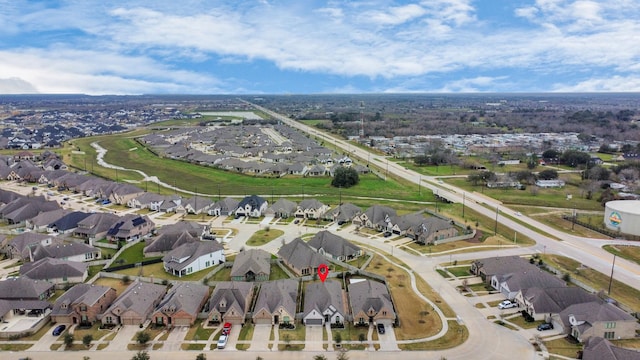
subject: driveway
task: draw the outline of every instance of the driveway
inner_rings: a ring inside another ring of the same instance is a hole
[[[305,328],[305,346],[304,351],[324,351],[323,344],[323,326],[319,325],[306,325]]]
[[[395,334],[394,330],[392,325],[388,324],[384,324],[385,330],[385,334],[378,334],[380,348],[379,351],[398,351],[400,350],[397,345]]]
[[[224,350],[230,350],[235,351],[236,349],[237,342],[240,334],[241,326],[237,325],[238,326],[232,326],[231,331],[228,335],[227,344]],[[252,343],[253,345],[253,340]]]
[[[47,330],[44,334],[28,351],[35,351],[40,352],[42,351],[47,352],[51,351],[51,346],[58,341],[61,343],[63,342],[63,335],[66,331],[59,336],[52,336],[52,332],[55,327],[51,326],[52,327],[44,326],[49,328]],[[61,346],[60,349],[63,350],[65,346]]]
[[[272,325],[255,325],[251,344],[248,350],[255,351],[268,351],[270,350],[268,346],[271,333],[272,329]]]
[[[128,345],[135,340],[132,340],[137,332],[141,330],[139,326],[135,325],[123,325],[118,331],[114,338],[106,348],[110,351],[127,350]]]
[[[170,332],[161,349],[163,351],[177,351],[181,350],[181,344],[189,329],[189,327],[176,327]]]

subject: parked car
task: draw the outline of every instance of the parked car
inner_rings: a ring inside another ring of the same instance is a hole
[[[224,335],[228,335],[230,333],[232,326],[232,324],[228,322],[227,322],[223,325],[222,334]]]
[[[553,329],[553,325],[550,323],[543,323],[539,325],[538,324],[537,330],[540,331],[550,330]]]
[[[517,306],[517,303],[512,302],[509,300],[505,300],[499,304],[498,307],[500,309],[505,309],[512,308]]]
[[[384,324],[380,323],[377,323],[377,330],[379,334],[384,334],[385,332],[385,328]]]
[[[61,335],[62,332],[66,329],[66,325],[62,324],[55,327],[52,333],[53,336],[57,336]]]
[[[102,205],[107,205],[111,204],[111,201],[109,200],[104,200],[103,202],[102,200]]]
[[[217,344],[217,348],[220,349],[224,349],[227,343],[227,335],[221,335],[218,340]]]

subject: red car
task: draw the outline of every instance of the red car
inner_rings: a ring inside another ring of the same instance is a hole
[[[229,334],[231,330],[232,324],[228,322],[226,322],[223,327],[222,332],[223,335],[227,335]]]

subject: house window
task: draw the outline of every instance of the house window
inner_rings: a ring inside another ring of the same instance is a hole
[[[615,332],[613,331],[606,331],[608,332],[604,332],[604,338],[607,339],[614,339],[615,337]]]
[[[382,315],[385,316],[387,315],[387,312],[386,311],[382,311]]]
[[[112,324],[113,322],[113,320],[111,316],[107,316],[105,320],[106,323],[108,324]]]
[[[93,258],[93,254],[91,253],[86,253],[85,255],[85,259],[91,259]]]
[[[364,318],[360,317],[358,320],[358,323],[363,324],[365,323]]]
[[[608,329],[614,329],[616,326],[616,322],[606,322],[605,324],[605,328]]]
[[[87,309],[86,305],[81,305],[80,307],[80,311],[87,311]]]
[[[187,273],[191,273],[193,271],[192,268],[193,267],[189,267],[187,270]]]
[[[210,266],[210,261],[206,261],[205,266],[208,267]]]

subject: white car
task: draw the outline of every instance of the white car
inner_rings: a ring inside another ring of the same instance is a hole
[[[505,309],[512,308],[517,306],[517,303],[512,302],[508,300],[505,300],[499,304],[498,307],[500,309]]]
[[[228,336],[226,335],[221,335],[218,340],[217,344],[217,348],[220,349],[224,349],[227,343],[227,340]]]

